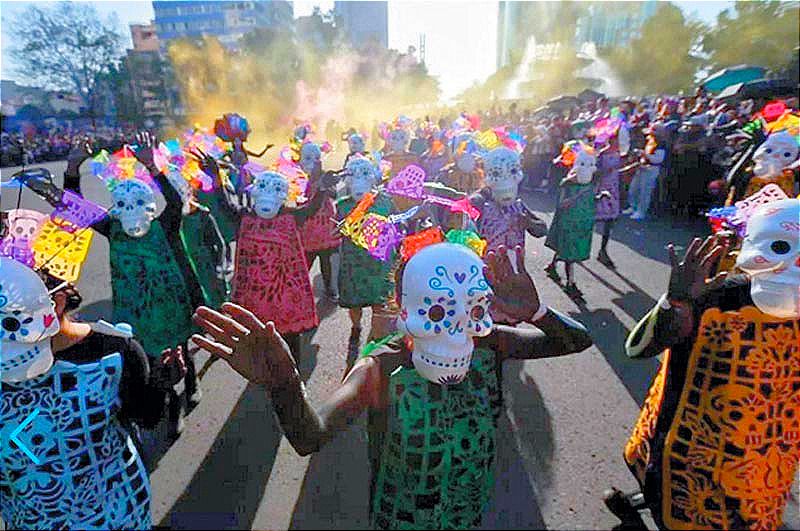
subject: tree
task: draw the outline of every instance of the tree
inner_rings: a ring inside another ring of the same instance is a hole
[[[54,5],[32,5],[17,16],[13,25],[12,36],[17,45],[12,51],[18,73],[33,82],[47,88],[72,92],[80,96],[84,105],[94,116],[97,83],[101,74],[108,72],[122,54],[122,36],[115,27],[119,24],[114,16],[102,21],[94,6],[64,1]]]
[[[735,5],[735,13],[727,9],[718,14],[716,26],[710,29],[702,39],[703,50],[709,54],[711,66],[717,69],[744,63],[762,66],[774,71],[785,68],[792,59],[793,53],[798,44],[800,21],[800,2],[783,2],[775,0],[757,2],[737,1]]]
[[[694,83],[694,78],[703,62],[698,53],[698,48],[707,28],[700,22],[686,18],[681,9],[669,2],[660,4],[657,12],[644,23],[639,36],[631,40],[628,45],[611,49],[606,58],[613,70],[617,73],[627,89],[634,93],[673,93],[690,88]]]

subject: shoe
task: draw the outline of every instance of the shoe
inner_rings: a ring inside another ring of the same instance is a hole
[[[599,262],[604,265],[610,269],[615,269],[615,265],[608,255],[606,254],[608,253],[599,253],[597,257],[598,262]]]
[[[621,212],[622,215],[629,215],[633,214],[634,210],[632,207],[628,207]]]
[[[167,436],[169,440],[173,441],[180,437],[185,427],[185,421],[182,415],[181,406],[181,402],[177,394],[170,394],[169,398],[169,402],[167,406]]]
[[[555,281],[556,282],[560,282],[561,278],[558,273],[555,265],[548,265],[544,270],[549,278]]]
[[[646,219],[645,216],[639,213],[636,213],[632,215],[631,214],[630,219],[633,220],[638,221],[642,221]]]
[[[576,300],[583,300],[583,294],[576,284],[572,283],[565,286],[564,291],[571,299]]]
[[[200,403],[203,394],[201,389],[198,387],[191,395],[187,394],[187,410],[190,411],[194,409]]]

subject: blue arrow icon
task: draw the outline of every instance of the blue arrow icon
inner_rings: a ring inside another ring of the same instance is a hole
[[[10,434],[9,439],[12,442],[30,458],[36,465],[40,465],[40,461],[36,455],[16,437],[36,418],[40,411],[38,407],[35,411],[28,415],[22,423]]]

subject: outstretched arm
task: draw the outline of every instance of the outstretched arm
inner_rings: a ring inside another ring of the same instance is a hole
[[[261,152],[258,153],[252,152],[245,148],[245,152],[249,155],[253,157],[259,158],[263,156],[268,150],[274,146],[274,144],[266,144],[264,148]]]
[[[193,319],[212,339],[197,335],[192,338],[198,346],[221,358],[250,382],[264,386],[270,395],[276,413],[288,439],[299,454],[306,455],[317,451],[359,417],[365,409],[380,406],[381,390],[385,383],[379,361],[374,358],[367,358],[358,362],[343,382],[320,407],[316,408],[309,401],[288,346],[270,321],[265,325],[249,311],[235,304],[224,303],[220,312],[203,307],[197,309]]]

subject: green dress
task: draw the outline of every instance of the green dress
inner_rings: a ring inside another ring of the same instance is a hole
[[[588,259],[590,255],[595,216],[594,184],[567,184],[562,187],[559,196],[559,205],[562,201],[572,199],[575,203],[567,208],[558,207],[555,214],[546,239],[545,245],[557,253],[559,259],[569,262],[580,262]]]
[[[236,239],[239,223],[239,217],[226,204],[223,196],[224,192],[218,188],[208,193],[200,191],[196,192],[196,198],[199,203],[209,209],[211,214],[216,221],[220,232],[226,244],[228,244]]]
[[[340,249],[340,264],[338,280],[340,306],[347,308],[356,308],[383,304],[393,295],[394,283],[391,277],[394,260],[381,261],[374,258],[363,248],[354,244],[349,238],[343,238]],[[391,199],[383,194],[379,194],[369,212],[387,216],[391,214],[393,206]],[[337,212],[340,219],[344,219],[358,203],[347,195],[337,202]]]
[[[194,274],[198,281],[202,295],[203,304],[212,308],[217,308],[228,299],[229,286],[227,282],[219,277],[216,269],[221,263],[221,254],[225,251],[219,247],[226,244],[220,230],[209,213],[198,211],[182,217],[179,233],[182,245]]]
[[[159,356],[163,350],[183,343],[193,334],[191,318],[193,311],[183,275],[174,257],[159,220],[153,221],[147,234],[140,238],[133,238],[126,235],[118,221],[114,220],[111,225],[109,241],[113,313],[113,322],[125,322],[131,325],[136,336],[147,353],[152,356]]]
[[[384,412],[371,412],[369,433],[370,455],[373,462],[371,513],[373,529],[461,529],[478,527],[494,484],[493,476],[496,434],[493,398],[497,394],[496,357],[494,350],[476,347],[467,377],[460,383],[446,386],[435,384],[423,378],[413,367],[401,366],[391,374],[388,388],[389,404]]]

